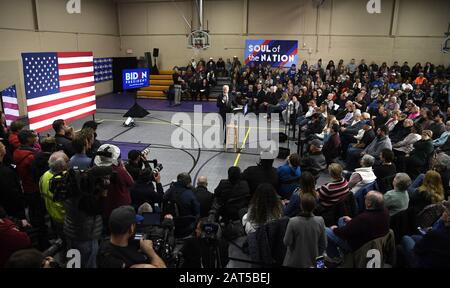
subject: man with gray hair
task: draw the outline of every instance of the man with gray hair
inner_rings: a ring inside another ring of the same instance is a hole
[[[197,179],[197,186],[193,191],[200,205],[200,217],[207,217],[209,214],[213,200],[213,194],[209,191],[208,190],[208,181],[206,176],[199,176]]]
[[[385,236],[389,231],[389,215],[386,208],[385,210],[383,196],[380,192],[374,191],[369,191],[365,197],[365,211],[359,214],[353,219],[347,216],[340,218],[337,226],[326,227],[326,232],[328,239],[327,255],[332,258],[341,257],[345,254],[357,250],[366,243],[377,238]]]
[[[410,185],[412,181],[408,174],[404,173],[397,173],[393,180],[393,189],[389,191],[384,194],[384,199],[385,205],[389,212],[390,216],[394,215],[401,211],[408,209],[409,199],[409,195],[407,190]]]
[[[352,192],[355,193],[364,186],[377,180],[377,178],[373,171],[372,165],[373,166],[375,162],[375,158],[369,154],[365,154],[360,161],[361,167],[356,169],[355,170],[350,177],[348,185]]]
[[[234,99],[232,99],[232,95],[230,95],[229,90],[229,86],[224,84],[223,89],[223,93],[217,97],[217,106],[219,109],[219,113],[221,116],[223,121],[223,125],[225,128],[226,122],[226,115],[227,113],[231,113],[234,107]]]
[[[39,189],[42,196],[44,200],[47,211],[49,214],[51,219],[52,225],[58,235],[62,237],[62,231],[64,222],[65,214],[65,209],[63,203],[61,202],[54,201],[54,195],[50,188],[50,182],[62,177],[68,168],[69,158],[63,151],[58,151],[53,153],[50,157],[48,162],[50,169],[44,173],[39,182]]]

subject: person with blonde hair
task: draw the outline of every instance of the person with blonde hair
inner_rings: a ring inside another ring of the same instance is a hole
[[[337,163],[333,163],[329,165],[328,170],[329,174],[332,179],[332,181],[328,183],[321,186],[318,190],[319,196],[319,200],[320,204],[324,207],[330,207],[334,205],[339,202],[346,197],[350,190],[349,189],[347,180],[342,176],[343,169],[341,165]]]
[[[444,190],[442,182],[441,176],[438,172],[433,170],[429,170],[425,175],[422,185],[417,188],[410,196],[409,208],[414,210],[416,216],[420,212],[427,206],[431,204],[435,204],[441,202],[444,198]]]

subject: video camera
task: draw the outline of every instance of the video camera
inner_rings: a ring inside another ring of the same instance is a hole
[[[152,171],[153,175],[155,175],[159,173],[163,168],[163,166],[160,162],[159,164],[157,159],[149,160],[147,160],[146,155],[148,155],[150,151],[150,149],[149,147],[141,151],[141,158],[142,158],[144,163],[149,163],[153,164],[153,168],[154,167]]]
[[[154,225],[146,227],[137,226],[138,233],[135,234],[134,240],[140,241],[141,239],[148,240],[152,240],[153,244],[153,248],[158,255],[162,258],[168,267],[176,267],[178,260],[178,254],[174,251],[175,245],[175,240],[173,234],[174,228],[174,224],[173,220],[169,219],[164,219],[160,225]]]

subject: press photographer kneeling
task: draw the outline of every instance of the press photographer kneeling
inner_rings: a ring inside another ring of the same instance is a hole
[[[150,161],[146,159],[150,150],[146,149],[144,151],[132,150],[128,153],[129,162],[125,166],[127,170],[133,178],[135,182],[134,186],[130,190],[132,201],[132,206],[136,209],[144,203],[149,203],[155,211],[158,210],[155,206],[159,206],[162,201],[164,193],[160,178],[161,180],[160,172],[163,168],[162,164],[158,163],[156,159]],[[150,163],[153,163],[154,168],[150,168]],[[156,182],[156,192],[155,190],[155,186],[152,182]]]
[[[142,238],[139,240],[135,239],[136,231],[136,225],[142,216],[136,215],[135,210],[130,206],[122,206],[113,210],[109,219],[109,226],[111,234],[110,239],[103,242],[97,257],[97,263],[99,268],[165,268],[166,266],[163,260],[157,254],[153,248],[153,241]]]

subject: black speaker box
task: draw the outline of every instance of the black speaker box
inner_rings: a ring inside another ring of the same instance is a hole
[[[153,51],[153,57],[158,57],[159,55],[159,48],[154,48]]]

